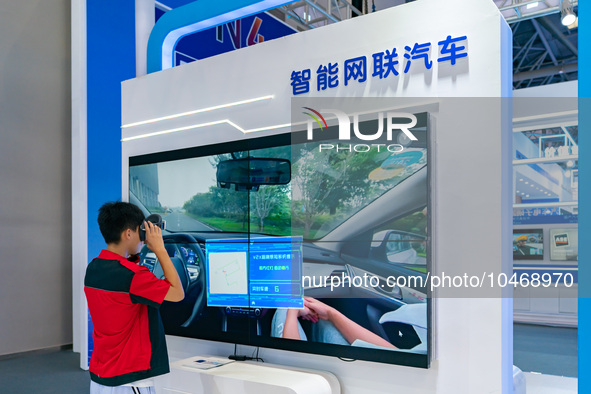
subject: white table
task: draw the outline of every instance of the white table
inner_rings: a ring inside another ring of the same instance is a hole
[[[237,393],[256,394],[341,394],[340,385],[336,376],[329,372],[303,369],[250,361],[239,361],[206,370],[202,370],[185,366],[205,356],[197,356],[177,361],[171,364],[171,373],[156,379],[156,390],[158,394],[198,394],[202,393],[213,394]]]

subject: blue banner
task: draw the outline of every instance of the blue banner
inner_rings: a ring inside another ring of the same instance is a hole
[[[268,13],[264,12],[189,35],[180,39],[175,48],[174,55],[174,64],[175,66],[253,45],[292,34],[296,32],[293,28]]]
[[[513,225],[538,224],[551,224],[578,223],[578,215],[574,214],[563,214],[561,215],[550,214],[546,215],[535,215],[513,216]]]

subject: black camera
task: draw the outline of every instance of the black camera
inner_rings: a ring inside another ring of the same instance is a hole
[[[157,227],[161,228],[161,230],[165,230],[166,226],[166,223],[159,214],[151,214],[144,220],[150,222],[156,226]],[[140,233],[139,231],[140,240],[143,242],[146,238],[145,223],[142,223],[140,227]]]

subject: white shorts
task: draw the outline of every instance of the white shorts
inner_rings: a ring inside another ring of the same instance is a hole
[[[105,386],[97,383],[91,380],[90,389],[90,394],[156,394],[155,388],[153,386],[149,387],[119,386],[112,387],[110,386]]]

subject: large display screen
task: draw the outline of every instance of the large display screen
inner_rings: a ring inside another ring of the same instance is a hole
[[[550,260],[563,260],[578,261],[578,229],[574,228],[570,228],[566,229],[550,229]]]
[[[543,260],[543,229],[514,229],[513,234],[513,258],[516,260]]]
[[[185,288],[186,299],[177,303],[165,302],[160,310],[166,333],[172,335],[420,367],[429,367],[430,337],[430,302],[426,284],[413,278],[426,279],[430,269],[429,232],[428,115],[416,113],[417,123],[411,130],[417,140],[410,140],[401,135],[388,136],[399,142],[393,150],[377,140],[363,149],[323,149],[320,145],[338,147],[338,131],[331,127],[323,131],[319,140],[308,141],[304,130],[283,134],[133,157],[129,161],[129,199],[147,213],[160,213],[166,221],[165,244]],[[159,277],[163,274],[155,255],[145,248],[141,252],[141,261]],[[375,128],[375,121],[359,122],[359,128]]]

